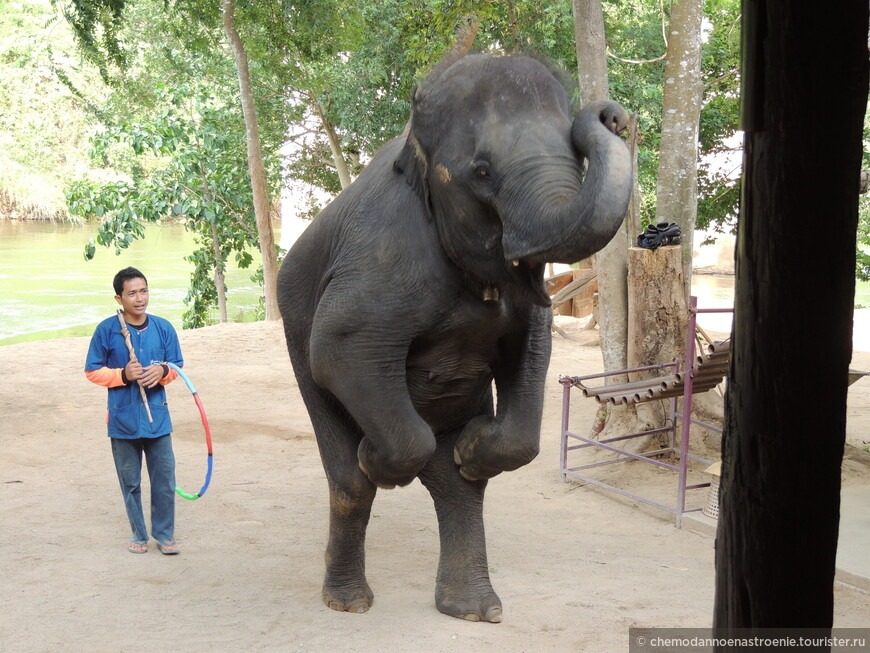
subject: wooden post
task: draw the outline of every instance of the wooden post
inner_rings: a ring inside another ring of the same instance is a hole
[[[685,348],[688,313],[688,306],[684,288],[680,246],[667,246],[652,250],[633,247],[629,249],[628,274],[628,332],[627,361],[630,368],[670,361],[681,356]]]
[[[681,246],[664,246],[653,250],[634,247],[629,249],[628,260],[628,324],[627,361],[630,368],[669,362],[682,357],[685,347],[688,316],[688,308],[684,288],[681,255]],[[648,428],[658,428],[664,424],[664,412],[658,402],[637,404],[637,419]],[[655,376],[655,371],[629,374],[630,380],[634,381]]]
[[[846,425],[846,403],[854,298],[858,176],[863,155],[862,132],[868,94],[867,1],[842,2],[835,11],[807,11],[806,5],[782,0],[745,0],[742,4],[744,170],[736,260],[735,309],[725,430],[716,553],[715,634],[729,633],[729,629],[806,628],[830,629],[834,622],[834,585],[840,510],[840,489]],[[836,107],[836,128],[831,127],[830,107]],[[831,647],[823,643],[806,650],[829,651]],[[722,644],[715,651],[746,650]],[[806,43],[813,42],[812,55],[807,54]],[[807,317],[809,306],[818,319]]]

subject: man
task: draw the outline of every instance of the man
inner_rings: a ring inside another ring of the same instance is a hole
[[[108,407],[107,422],[114,460],[132,533],[128,548],[131,553],[143,554],[148,551],[148,536],[141,500],[141,473],[143,452],[146,460],[151,487],[151,532],[161,553],[171,555],[181,552],[174,539],[175,463],[171,440],[172,427],[163,386],[177,378],[178,373],[167,365],[167,361],[182,367],[183,361],[177,333],[166,319],[146,313],[149,300],[147,279],[139,270],[129,267],[118,272],[114,279],[115,300],[121,307],[136,358],[131,359],[118,315],[108,318],[98,325],[91,340],[85,367],[86,377],[94,383],[108,388]],[[139,387],[145,388],[148,405],[147,410]]]

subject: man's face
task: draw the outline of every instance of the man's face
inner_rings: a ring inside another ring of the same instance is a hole
[[[129,279],[124,282],[122,294],[115,296],[116,301],[122,306],[126,319],[134,324],[140,324],[144,321],[149,299],[149,293],[147,285],[144,279],[140,278]]]

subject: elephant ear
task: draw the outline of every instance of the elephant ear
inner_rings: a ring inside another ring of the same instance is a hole
[[[406,141],[399,155],[393,165],[395,171],[405,177],[405,181],[417,194],[430,216],[431,212],[429,188],[427,177],[429,165],[427,156],[415,134],[413,117],[420,99],[420,91],[418,86],[414,91],[412,116],[405,130],[406,134]]]

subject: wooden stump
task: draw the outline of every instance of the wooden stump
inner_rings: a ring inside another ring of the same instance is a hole
[[[649,250],[633,247],[629,251],[628,288],[628,337],[627,356],[629,368],[670,362],[677,359],[684,363],[688,324],[688,303],[685,295],[679,245]],[[721,424],[724,416],[722,395],[715,391],[695,395],[693,402],[693,417],[712,424]],[[658,428],[664,424],[664,407],[659,401],[637,405],[638,418],[645,428]],[[693,431],[694,442],[716,452],[721,450],[721,435],[717,432],[694,426]],[[653,377],[656,372],[644,372],[630,375],[632,381]]]
[[[666,246],[653,250],[630,247],[628,257],[628,330],[627,357],[628,367],[632,368],[668,362],[683,357],[687,335],[688,309],[684,288],[680,246]],[[649,402],[637,405],[637,418],[649,428],[657,428],[664,424],[664,413],[659,402]],[[656,376],[656,372],[642,372],[629,375],[632,381]]]
[[[681,358],[685,348],[688,318],[688,305],[685,297],[680,246],[668,246],[652,250],[637,248],[629,248],[628,273],[628,334],[627,361],[630,368],[671,361],[675,358]]]

